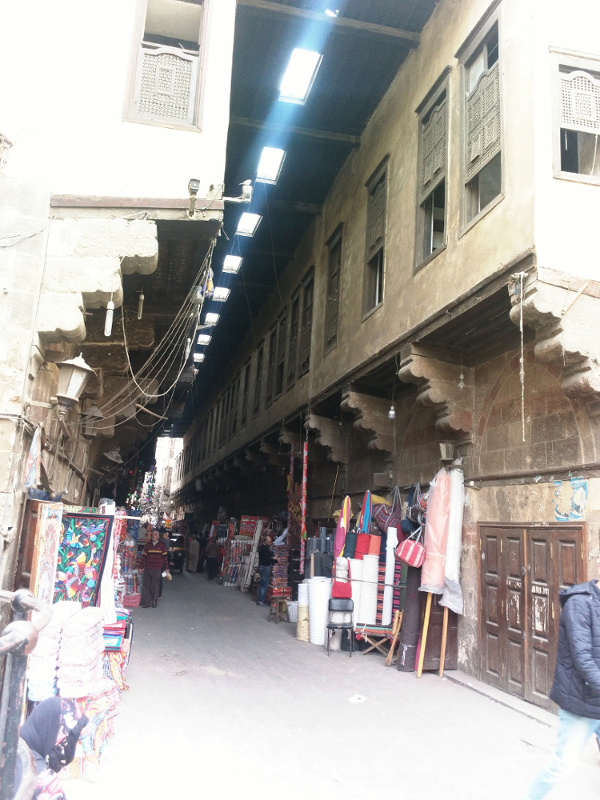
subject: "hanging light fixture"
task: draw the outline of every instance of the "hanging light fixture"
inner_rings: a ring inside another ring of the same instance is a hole
[[[58,383],[56,394],[59,404],[66,410],[78,402],[91,374],[95,374],[95,371],[88,365],[81,355],[73,359],[63,361],[56,364],[59,370]]]
[[[99,424],[105,417],[101,410],[94,404],[84,411],[82,415],[83,425],[82,435],[86,438],[95,438],[97,434]]]
[[[393,420],[394,420],[396,416],[394,403],[392,402],[388,412],[388,419]]]
[[[138,306],[137,315],[137,319],[140,320],[142,319],[144,302],[145,297],[144,295],[143,286],[139,294]]]

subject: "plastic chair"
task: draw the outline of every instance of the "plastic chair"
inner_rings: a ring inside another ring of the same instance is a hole
[[[327,655],[330,656],[330,639],[333,630],[347,630],[349,634],[350,644],[350,658],[353,652],[354,634],[353,636],[354,623],[354,600],[345,598],[330,598],[328,605],[328,615],[326,627],[327,631]],[[350,621],[334,621],[334,615],[338,615],[343,614],[345,618],[348,613],[350,613]]]

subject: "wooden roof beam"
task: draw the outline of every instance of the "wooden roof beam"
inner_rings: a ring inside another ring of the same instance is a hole
[[[365,22],[345,17],[329,17],[322,13],[307,10],[290,6],[286,6],[267,0],[237,0],[237,5],[263,11],[281,14],[330,24],[335,29],[340,32],[356,31],[371,34],[405,40],[416,46],[420,41],[420,34],[418,33],[388,26]]]
[[[234,116],[230,116],[230,125],[234,125],[240,127],[248,127],[260,130],[266,129],[266,130],[299,136],[348,144],[356,148],[360,143],[360,136],[355,135],[288,125],[280,123],[257,120]]]

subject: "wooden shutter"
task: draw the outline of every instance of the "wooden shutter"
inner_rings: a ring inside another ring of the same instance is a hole
[[[421,125],[419,184],[419,204],[421,204],[446,175],[447,127],[447,104],[445,98],[442,103],[432,111],[427,121]]]
[[[369,193],[368,231],[367,234],[368,250],[370,254],[380,247],[383,242],[385,234],[386,186],[386,172],[382,173]]]
[[[467,120],[465,166],[466,179],[467,183],[501,150],[500,85],[498,61],[487,71],[482,74],[475,88],[467,98]]]
[[[290,388],[295,381],[296,375],[297,360],[298,340],[299,312],[299,299],[297,296],[292,300],[290,326],[288,364],[287,377],[287,387]]]
[[[309,370],[310,360],[313,307],[313,278],[311,277],[304,285],[303,307],[302,326],[300,339],[299,368],[299,374],[303,375]]]
[[[583,71],[576,70],[567,74],[561,72],[560,79],[561,101],[561,128],[596,134],[600,134],[600,81]]]
[[[341,263],[341,237],[337,237],[329,251],[328,276],[328,285],[325,334],[325,346],[326,350],[330,348],[336,343],[339,311],[339,295]]]

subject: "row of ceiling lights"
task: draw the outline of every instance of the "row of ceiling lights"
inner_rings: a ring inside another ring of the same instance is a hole
[[[294,48],[280,85],[279,101],[303,105],[306,101],[322,60],[322,54],[317,52],[300,48]],[[262,151],[257,170],[256,181],[273,185],[277,183],[284,163],[286,152],[280,148],[265,146]],[[254,235],[262,219],[261,215],[249,212],[243,212],[240,217],[235,235],[249,237]],[[229,254],[225,257],[222,269],[222,273],[235,274],[239,272],[243,260],[241,256]],[[224,303],[229,297],[230,289],[222,286],[216,286],[211,300]],[[212,328],[217,324],[220,315],[215,312],[206,312],[202,328]],[[211,334],[202,332],[198,336],[196,344],[206,349],[212,339]],[[197,364],[205,360],[205,351],[195,351],[193,360]],[[252,194],[251,190],[244,192],[242,196],[246,202],[250,201]],[[336,16],[337,12],[326,13]]]

